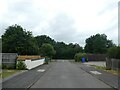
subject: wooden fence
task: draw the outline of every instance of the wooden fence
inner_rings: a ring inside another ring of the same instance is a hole
[[[119,69],[120,71],[120,59],[116,59],[106,58],[106,68],[109,69],[118,70]]]
[[[86,56],[88,59],[88,61],[106,61],[106,54],[86,54]]]
[[[42,57],[38,55],[21,55],[19,56],[18,56],[17,60],[32,60],[41,59]]]

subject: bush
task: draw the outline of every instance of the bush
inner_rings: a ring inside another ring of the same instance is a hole
[[[22,61],[20,61],[22,60],[18,61],[17,65],[17,69],[20,70],[26,70],[27,68],[26,64]]]
[[[114,46],[116,47],[112,47],[108,49],[107,56],[110,58],[120,59],[120,46]]]
[[[76,62],[80,62],[84,56],[85,59],[86,57],[86,53],[77,53],[77,55],[76,53],[74,57],[75,61]]]

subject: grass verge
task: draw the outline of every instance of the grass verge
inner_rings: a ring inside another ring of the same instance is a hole
[[[120,70],[106,70],[106,67],[102,66],[90,65],[91,66],[95,67],[97,69],[105,71],[113,74],[118,75],[120,74]]]
[[[19,72],[21,72],[21,70],[2,70],[2,73],[0,73],[0,77],[1,75],[0,79],[2,76],[3,79],[11,76]]]

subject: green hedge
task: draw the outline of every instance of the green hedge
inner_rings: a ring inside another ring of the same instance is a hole
[[[86,58],[86,53],[77,53],[77,55],[76,53],[74,57],[75,61],[76,62],[81,62],[83,57]]]
[[[110,58],[120,59],[120,46],[114,46],[116,47],[112,47],[108,49],[107,56]]]

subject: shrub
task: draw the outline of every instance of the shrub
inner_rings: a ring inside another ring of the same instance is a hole
[[[17,65],[17,69],[20,70],[26,70],[27,68],[26,64],[22,61],[20,61],[22,60],[18,61]]]
[[[108,49],[107,56],[110,58],[120,59],[120,46],[114,46],[116,47],[112,47]]]
[[[85,59],[86,57],[86,53],[77,53],[77,55],[76,53],[74,57],[75,61],[76,62],[80,62],[84,56]]]

